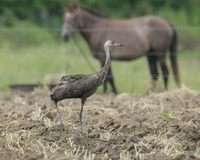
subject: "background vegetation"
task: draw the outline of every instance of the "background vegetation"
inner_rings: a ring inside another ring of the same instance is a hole
[[[67,43],[62,42],[60,38],[60,32],[63,21],[62,16],[64,12],[64,5],[67,0],[1,0],[0,3],[0,85],[0,91],[6,91],[10,88],[7,85],[17,83],[44,83],[46,74],[58,74],[59,79],[62,74],[89,73],[93,73],[82,57],[72,40]],[[190,88],[200,90],[199,74],[200,50],[199,46],[200,40],[200,12],[199,8],[200,2],[199,0],[138,0],[129,0],[117,1],[109,0],[105,1],[87,0],[76,0],[77,3],[90,6],[95,8],[107,15],[113,18],[123,19],[128,18],[132,18],[148,14],[152,14],[162,17],[174,25],[178,31],[179,39],[179,48],[178,46],[180,68],[182,81]],[[117,87],[120,92],[129,92],[144,93],[148,86],[149,82],[147,79],[149,75],[145,57],[133,62],[113,62],[112,65]],[[99,62],[91,56],[88,46],[78,33],[75,35],[97,71],[100,67]],[[170,90],[176,87],[171,73],[170,76]],[[162,79],[160,78],[158,83],[162,84]],[[99,93],[102,93],[102,88],[100,88]],[[67,2],[73,2],[73,0],[68,0]]]
[[[187,24],[194,25],[199,25],[200,21],[199,17],[200,13],[199,7],[200,1],[198,0],[175,0],[177,1],[171,0],[131,0],[115,1],[109,0],[105,1],[89,0],[75,0],[77,3],[91,6],[114,18],[127,18],[149,14],[153,14],[158,15],[169,17],[171,12],[181,13],[186,17]],[[0,6],[1,22],[8,26],[12,26],[14,22],[14,18],[22,20],[29,20],[41,26],[50,27],[56,27],[60,28],[62,21],[62,17],[64,10],[63,6],[66,2],[70,3],[75,1],[73,0],[25,0],[0,0]],[[177,16],[176,16],[171,20],[176,19],[178,25],[180,20]]]

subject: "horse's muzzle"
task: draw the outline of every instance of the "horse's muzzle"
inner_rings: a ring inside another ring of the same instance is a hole
[[[60,37],[64,40],[62,41],[68,41],[70,37],[71,36],[65,35]]]

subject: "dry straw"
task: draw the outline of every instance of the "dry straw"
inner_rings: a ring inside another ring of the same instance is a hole
[[[98,156],[84,148],[86,147],[75,144],[75,137],[70,137],[65,140],[61,146],[59,142],[49,142],[35,138],[38,134],[34,129],[30,130],[20,130],[12,133],[9,129],[16,128],[21,125],[19,120],[17,120],[18,116],[12,109],[8,114],[11,117],[16,118],[10,122],[2,123],[0,126],[8,130],[2,132],[1,134],[4,138],[5,147],[9,150],[24,154],[25,150],[28,150],[43,155],[43,159],[51,159],[59,151],[63,151],[64,156],[58,159],[68,159],[66,158],[77,159],[82,158],[86,160],[93,160]],[[137,143],[131,142],[132,152],[129,152],[129,147],[124,144],[116,144],[111,148],[119,147],[119,156],[120,160],[125,160],[136,159],[140,160],[145,159],[146,156],[153,155],[160,150],[164,154],[172,158],[179,154],[183,154],[186,152],[183,147],[183,143],[181,140],[186,135],[182,134],[176,134],[174,135],[168,131],[161,130],[156,134],[148,134],[143,137],[139,138]],[[157,109],[163,110],[165,107],[162,102],[164,98],[171,97],[181,99],[188,99],[200,93],[191,90],[185,86],[183,84],[181,89],[159,93],[153,93],[149,96],[138,96],[138,100],[133,100],[130,98],[133,94],[125,93],[112,97],[117,105],[120,105],[123,99],[129,99],[129,101],[125,101],[126,112],[134,113],[134,109],[148,110],[145,114],[152,116],[158,114]],[[93,113],[107,116],[112,119],[124,120],[121,113],[115,108],[110,107],[110,102],[108,99],[104,104],[100,103],[97,103],[93,106],[85,106],[84,110],[88,114]],[[39,121],[43,122],[47,129],[59,124],[58,119],[51,120],[47,115],[49,111],[44,112],[39,104],[36,101],[34,108],[30,114],[30,118],[26,119],[31,122],[35,121]],[[106,143],[111,140],[111,136],[135,136],[134,132],[124,133],[123,126],[121,126],[113,131],[112,127],[105,128],[105,126],[100,130],[95,129],[95,131],[99,131],[100,135],[97,141]],[[80,130],[80,126],[75,125],[72,114],[77,114],[77,110],[73,108],[74,105],[72,100],[69,104],[64,107],[59,105],[60,109],[68,113],[65,118],[64,124],[70,127],[70,131],[78,132]],[[173,119],[176,119],[178,125],[182,128],[192,127],[196,129],[198,127],[193,119],[182,121],[183,111],[172,111],[167,113],[169,116],[173,116]],[[150,129],[158,129],[161,123],[162,122],[152,121],[145,121],[140,124]],[[25,99],[19,96],[15,96],[14,101],[15,105],[27,105]],[[148,153],[143,153],[143,148],[151,149],[153,145],[155,149]],[[197,145],[195,156],[200,158],[200,152],[199,145]],[[190,111],[200,113],[200,108],[196,108],[187,110],[189,113]],[[101,159],[109,159],[108,153],[100,155]],[[41,94],[42,90],[36,89],[33,94]],[[103,120],[100,120],[96,125],[101,125],[105,124]],[[52,107],[51,113],[56,113],[56,109]],[[169,121],[164,121],[163,124],[167,125]],[[91,124],[86,123],[86,125],[89,129]],[[156,146],[163,146],[161,150]],[[96,143],[97,147],[100,145]]]

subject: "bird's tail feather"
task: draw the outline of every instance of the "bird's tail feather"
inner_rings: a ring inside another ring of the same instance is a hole
[[[50,95],[52,101],[55,101],[53,94]]]

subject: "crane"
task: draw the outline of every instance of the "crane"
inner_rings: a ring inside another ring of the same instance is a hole
[[[52,90],[52,92],[50,96],[52,101],[54,101],[59,117],[61,125],[61,135],[62,135],[64,128],[64,127],[59,110],[57,104],[57,102],[65,99],[72,98],[80,98],[81,100],[81,109],[79,117],[80,118],[81,132],[83,136],[82,116],[82,113],[84,105],[88,97],[89,97],[96,92],[97,88],[103,83],[106,77],[108,70],[110,66],[110,56],[109,51],[110,47],[123,46],[122,44],[116,43],[111,40],[107,40],[104,46],[106,57],[105,63],[103,68],[99,71],[95,73],[91,74],[83,74],[67,75],[62,77],[59,84],[55,87]]]

